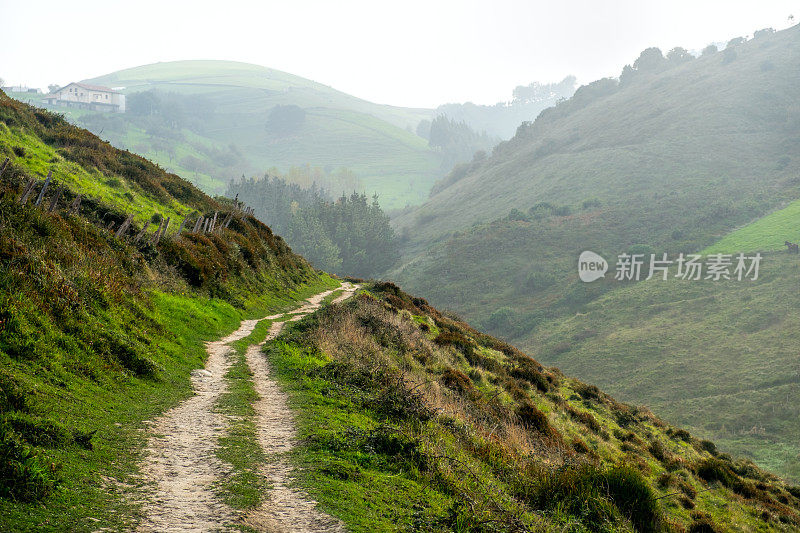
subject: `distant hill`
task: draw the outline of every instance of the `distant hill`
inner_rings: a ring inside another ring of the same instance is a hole
[[[577,255],[585,248],[615,254],[640,243],[665,251],[700,250],[724,235],[800,197],[798,146],[800,142],[800,90],[796,75],[800,61],[800,31],[797,27],[732,46],[729,50],[675,63],[666,59],[652,67],[643,60],[634,74],[623,76],[623,83],[604,79],[579,89],[572,98],[543,112],[534,123],[521,129],[514,138],[497,146],[490,157],[475,162],[442,182],[448,184],[422,205],[394,218],[395,227],[409,239],[405,249],[406,265],[395,277],[433,296],[437,302],[478,318],[504,304],[519,311],[549,307],[568,290],[581,291],[571,275]],[[554,283],[525,282],[539,270],[553,271]],[[468,304],[463,295],[475,283],[480,289],[479,303]],[[587,301],[581,294],[572,299]]]
[[[84,81],[121,89],[128,97],[128,113],[114,115],[74,109],[55,108],[71,121],[86,128],[118,146],[135,151],[214,194],[223,193],[229,180],[243,175],[285,174],[305,185],[316,182],[338,192],[356,190],[379,194],[382,207],[392,209],[424,202],[433,183],[443,175],[443,154],[414,132],[422,121],[434,119],[434,111],[375,104],[301,77],[257,65],[226,61],[175,61],[135,67]],[[12,97],[37,105],[41,105],[41,96],[13,92]]]
[[[444,115],[450,119],[460,122],[464,122],[477,132],[484,132],[488,134],[505,140],[513,137],[518,127],[524,122],[534,120],[541,111],[556,104],[561,100],[571,97],[574,92],[576,80],[574,76],[568,76],[558,83],[543,83],[535,82],[525,86],[519,86],[514,89],[512,99],[507,102],[500,102],[493,105],[480,105],[469,102],[463,103],[450,103],[442,105],[436,108],[436,114]]]
[[[175,92],[193,93],[215,93],[222,101],[222,109],[227,112],[250,112],[257,103],[266,102],[271,105],[294,104],[303,107],[331,107],[347,109],[375,116],[398,127],[415,127],[419,121],[430,116],[430,110],[405,108],[371,103],[339,91],[320,83],[288,73],[252,64],[230,61],[202,60],[189,60],[185,61],[161,62],[118,71],[86,81],[116,87],[125,87],[125,92],[137,92],[158,87],[167,87]],[[233,97],[239,90],[251,90],[252,100],[244,100]]]
[[[524,120],[531,120],[540,110],[572,92],[574,77],[555,84],[534,83],[514,89],[514,101],[488,106],[450,103],[435,110],[406,108],[372,103],[298,76],[257,65],[227,61],[196,60],[158,63],[131,68],[83,81],[118,88],[128,96],[128,113],[115,115],[77,109],[55,108],[70,120],[118,146],[139,153],[215,195],[223,192],[229,179],[263,174],[267,170],[309,187],[313,181],[338,193],[356,190],[379,194],[382,207],[390,210],[419,204],[426,200],[433,185],[457,163],[467,163],[476,150],[491,150],[499,138],[508,138]],[[428,142],[431,121],[443,115],[472,130],[458,140],[461,144],[440,146]],[[12,98],[42,106],[41,94],[11,93]]]
[[[439,155],[429,148],[425,140],[412,133],[421,119],[430,117],[430,111],[378,105],[351,96],[310,80],[261,66],[227,61],[178,61],[136,67],[88,80],[92,83],[125,88],[131,112],[131,95],[152,90],[159,94],[177,93],[184,96],[189,112],[199,115],[200,119],[189,126],[191,134],[203,137],[195,145],[206,143],[223,150],[233,146],[243,157],[246,171],[259,174],[274,166],[285,172],[292,166],[310,165],[320,167],[331,173],[345,166],[360,178],[362,187],[369,192],[378,191],[385,206],[397,207],[420,202],[439,173]],[[270,114],[278,106],[298,106],[304,116],[292,131],[270,128]],[[226,173],[214,168],[214,153],[210,152],[199,158],[209,163],[211,179],[206,181],[213,191],[221,193],[228,178],[241,176],[242,169],[237,167]],[[144,153],[160,152],[157,144]],[[191,180],[193,168],[183,174]],[[187,135],[187,144],[192,145],[191,135]],[[135,144],[135,138],[121,140]]]
[[[785,475],[798,476],[796,451],[792,440],[797,428],[771,399],[796,397],[795,370],[785,345],[793,337],[792,284],[796,283],[795,264],[785,263],[787,279],[725,291],[720,287],[648,283],[624,289],[613,283],[581,284],[574,270],[580,252],[590,249],[610,258],[629,251],[644,253],[779,251],[785,240],[800,241],[800,223],[796,201],[800,196],[800,84],[800,27],[775,33],[763,32],[747,42],[732,41],[726,50],[691,59],[676,53],[666,58],[647,50],[619,80],[601,80],[579,89],[572,98],[546,111],[486,159],[475,163],[425,204],[393,220],[407,240],[404,265],[393,277],[505,338],[542,353],[542,358],[582,377],[601,383],[624,398],[653,405],[672,421],[687,424],[717,438],[729,449],[752,454],[760,463]],[[742,434],[744,424],[761,419],[768,436]],[[724,430],[713,424],[716,418],[726,422]]]

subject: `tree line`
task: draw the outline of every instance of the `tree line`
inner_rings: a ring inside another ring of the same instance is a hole
[[[381,208],[376,195],[370,200],[365,194],[353,193],[349,196],[344,195],[334,200],[323,190],[314,185],[306,188],[276,176],[266,176],[262,178],[245,178],[230,182],[226,195],[232,197],[236,196],[254,208],[255,215],[288,241],[294,251],[304,256],[318,268],[337,274],[351,275],[368,278],[381,275],[399,260],[399,243],[386,215]]]

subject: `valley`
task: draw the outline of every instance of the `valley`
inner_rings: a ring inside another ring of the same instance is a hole
[[[0,84],[0,531],[475,532],[663,533],[800,532],[800,292],[800,25],[771,6],[654,4],[590,7],[567,16],[519,1],[487,7],[436,4],[410,14],[399,8],[282,4],[180,8],[145,4],[126,11],[108,5],[77,17],[53,3],[2,9],[11,22],[0,36],[1,75]],[[37,35],[68,37],[70,54],[59,57],[18,33],[25,19],[37,21]],[[37,90],[26,84],[44,80],[31,64],[53,76],[94,77]],[[305,77],[244,61],[284,66],[391,105],[375,103]],[[730,38],[744,27],[782,18],[781,25]]]

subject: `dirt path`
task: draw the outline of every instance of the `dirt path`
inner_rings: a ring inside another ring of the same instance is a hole
[[[144,519],[138,531],[215,531],[239,520],[239,514],[219,500],[214,491],[213,485],[231,471],[230,466],[217,459],[215,453],[219,437],[223,436],[227,427],[226,417],[213,409],[217,400],[228,388],[224,377],[232,362],[228,355],[232,349],[229,344],[251,334],[259,320],[243,321],[238,330],[223,339],[207,344],[208,358],[205,369],[192,371],[192,384],[195,394],[154,421],[141,472],[150,489],[149,498],[143,503]],[[315,510],[315,503],[301,493],[287,488],[291,469],[281,459],[264,469],[274,489],[264,507],[246,518],[251,527],[266,531],[338,531],[339,525]],[[247,359],[253,371],[256,388],[261,398],[254,406],[258,414],[259,441],[269,456],[289,450],[294,433],[285,398],[269,375],[269,368],[257,345],[248,348]],[[321,301],[335,291],[326,291],[308,299],[300,309],[284,314],[269,316],[265,320],[275,320],[291,314],[296,321],[319,308]],[[334,301],[340,301],[352,294],[358,288],[346,283],[340,287],[345,291]],[[272,325],[268,340],[278,335],[283,323],[278,321]]]
[[[219,341],[207,343],[208,358],[205,369],[192,371],[192,383],[195,394],[157,419],[151,428],[154,435],[148,442],[142,474],[153,486],[151,497],[144,505],[145,519],[139,528],[140,531],[208,531],[236,519],[236,514],[217,499],[212,489],[212,483],[230,471],[229,467],[217,459],[215,452],[218,438],[223,434],[226,427],[226,418],[214,409],[215,401],[228,389],[224,376],[231,364],[228,355],[230,343],[248,336],[256,326],[258,320],[243,321],[238,330]]]
[[[274,322],[263,344],[250,346],[246,352],[246,358],[253,375],[255,389],[260,398],[253,406],[257,414],[257,424],[258,440],[268,459],[262,470],[272,488],[262,506],[245,517],[245,524],[260,531],[277,532],[341,532],[346,530],[341,523],[317,510],[315,501],[301,491],[292,487],[292,468],[285,455],[293,448],[296,437],[294,420],[285,395],[270,374],[270,366],[260,347],[279,335],[285,322]],[[321,302],[330,292],[310,298],[290,320],[298,320],[319,308]],[[351,296],[358,287],[345,282],[342,293],[332,301],[338,303]]]

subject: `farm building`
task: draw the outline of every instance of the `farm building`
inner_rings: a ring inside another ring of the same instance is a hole
[[[44,101],[49,104],[111,112],[125,112],[125,95],[108,87],[91,85],[80,83],[71,83],[45,96]]]

